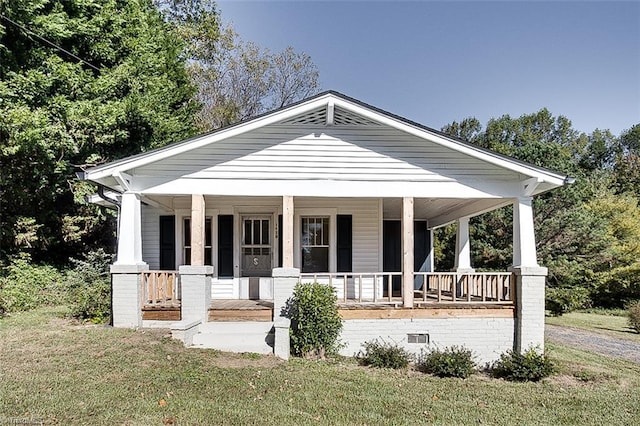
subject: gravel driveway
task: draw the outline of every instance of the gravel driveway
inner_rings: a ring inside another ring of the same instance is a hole
[[[550,325],[545,325],[545,336],[550,341],[612,357],[628,360],[640,364],[640,343],[616,338],[575,328]]]

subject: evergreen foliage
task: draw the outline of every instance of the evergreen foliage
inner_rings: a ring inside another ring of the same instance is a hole
[[[342,320],[338,312],[336,295],[333,287],[317,283],[298,283],[294,289],[292,298],[288,302],[285,315],[291,319],[291,329],[290,327],[292,353],[297,356],[324,358],[326,354],[336,353],[339,346],[338,339],[342,326]]]
[[[111,281],[109,269],[114,257],[101,249],[85,254],[83,259],[72,259],[73,269],[68,272],[66,278],[66,303],[70,310],[70,316],[82,320],[86,320],[96,323],[102,323],[109,320],[111,311]]]
[[[84,195],[96,191],[92,186],[74,179],[75,166],[93,165],[145,151],[193,135],[193,116],[197,106],[191,99],[195,92],[185,69],[182,43],[169,28],[150,0],[8,0],[0,4],[0,13],[95,66],[98,71],[72,58],[4,20],[0,20],[0,117],[0,149],[2,204],[0,243],[4,260],[16,252],[30,252],[35,262],[42,260],[65,263],[69,257],[85,252],[92,246],[108,246],[113,244],[113,232],[103,211],[84,202]]]
[[[362,346],[364,350],[359,353],[358,357],[361,364],[378,368],[384,368],[399,369],[407,367],[413,356],[403,348],[395,344],[383,341],[374,340],[365,342]]]
[[[628,308],[628,318],[629,326],[633,329],[638,333],[640,333],[640,300],[636,300],[636,301],[630,304]]]
[[[63,275],[52,266],[32,264],[27,256],[12,260],[5,270],[4,275],[0,277],[0,314],[30,310],[38,307],[61,304],[63,297],[62,289]]]
[[[529,381],[538,381],[553,374],[555,370],[555,366],[546,354],[534,348],[531,348],[522,354],[515,351],[508,351],[501,355],[500,359],[493,364],[491,368],[491,373],[494,377],[501,378],[511,381],[518,381],[522,382]]]
[[[454,346],[441,349],[434,349],[426,353],[423,352],[419,358],[417,366],[420,370],[434,375],[440,377],[445,377],[468,378],[477,371],[477,366],[474,360],[472,351],[461,346]]]

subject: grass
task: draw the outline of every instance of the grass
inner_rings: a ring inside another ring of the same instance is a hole
[[[636,333],[628,324],[627,316],[611,315],[589,312],[572,312],[558,317],[546,317],[546,323],[548,324],[579,328],[598,333],[622,339],[633,341],[640,343],[640,334]]]
[[[354,360],[342,359],[323,362],[295,359],[287,363],[266,356],[229,354],[210,350],[185,349],[162,331],[135,331],[83,325],[60,319],[61,309],[46,309],[19,314],[0,320],[0,425],[5,418],[42,418],[46,424],[138,425],[187,424],[269,425],[326,424],[372,425],[429,424],[606,424],[640,424],[640,366],[554,345],[551,354],[562,374],[538,383],[510,383],[480,374],[467,379],[440,379],[411,370],[390,370],[361,367]]]

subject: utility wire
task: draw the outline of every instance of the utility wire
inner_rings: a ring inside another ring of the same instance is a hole
[[[18,23],[14,21],[6,16],[0,13],[0,17],[20,29],[24,32],[33,36],[45,43],[56,49],[65,53],[75,59],[85,64],[100,73],[100,69],[85,60],[70,52],[58,45],[44,38]]]

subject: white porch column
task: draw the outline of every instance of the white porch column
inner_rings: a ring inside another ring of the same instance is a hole
[[[463,217],[457,220],[456,245],[455,260],[455,264],[454,266],[457,272],[468,273],[474,271],[471,265],[469,229],[469,217]]]
[[[538,266],[536,251],[532,205],[532,197],[522,197],[515,200],[513,206],[513,266],[510,270],[515,274],[516,284],[516,311],[517,317],[515,350],[519,352],[536,347],[543,351],[544,345],[545,286],[547,268]]]
[[[280,238],[282,238],[283,256],[282,264],[283,268],[288,269],[293,268],[294,262],[294,200],[293,196],[283,196],[283,214],[282,229],[280,232]]]
[[[527,267],[538,267],[536,251],[532,205],[532,197],[522,197],[515,200],[513,206],[513,266],[518,267],[522,266]]]
[[[300,279],[300,269],[284,267],[282,268],[274,268],[272,272],[273,280],[273,316],[275,332],[274,351],[275,356],[285,360],[289,359],[290,351],[290,341],[289,337],[290,319],[286,317],[287,312],[283,312],[288,300],[292,297],[294,288]]]
[[[118,246],[117,257],[115,265],[146,265],[142,258],[142,243],[141,220],[141,205],[139,195],[128,191],[122,194],[120,211],[118,235]]]
[[[190,264],[194,266],[201,266],[205,264],[204,260],[205,254],[205,204],[204,195],[198,194],[192,194],[191,211],[191,260]]]
[[[182,321],[190,322],[197,321],[205,324],[208,320],[208,315],[211,302],[211,281],[213,273],[213,267],[200,265],[180,265],[179,270],[181,289],[181,311]]]
[[[413,308],[414,282],[413,276],[414,270],[414,199],[411,197],[404,197],[402,207],[403,216],[402,217],[402,241],[403,263],[402,271],[403,305],[406,308]]]

